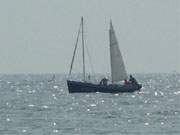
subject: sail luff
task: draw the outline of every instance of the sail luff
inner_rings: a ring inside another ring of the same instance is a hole
[[[111,68],[111,72],[112,82],[118,82],[128,78],[127,75],[127,74],[123,60],[119,47],[118,42],[116,37],[115,32],[113,28],[112,22],[110,22],[109,36],[110,44],[110,52]]]

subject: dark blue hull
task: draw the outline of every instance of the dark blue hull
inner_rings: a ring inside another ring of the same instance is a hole
[[[142,85],[138,84],[134,84],[122,85],[115,84],[107,85],[91,84],[93,83],[83,82],[71,81],[67,80],[67,82],[69,93],[92,93],[96,92],[111,93],[121,93],[130,92],[139,91],[141,89]]]

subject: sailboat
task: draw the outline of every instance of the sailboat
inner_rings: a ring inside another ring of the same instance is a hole
[[[84,38],[84,34],[83,17],[81,17],[81,21],[75,46],[73,55],[69,72],[69,77],[71,74],[77,47],[78,42],[80,34],[82,35],[82,47],[83,67],[83,79],[84,80],[80,81],[67,80],[67,84],[69,92],[70,93],[87,93],[94,92],[113,93],[119,93],[130,92],[139,91],[142,87],[142,85],[137,82],[134,77],[130,82],[124,84],[120,84],[117,82],[123,81],[127,81],[128,78],[124,63],[123,58],[120,51],[117,39],[115,33],[112,23],[112,21],[110,21],[109,37],[110,45],[110,54],[111,72],[111,76],[112,80],[110,81],[113,83],[109,84],[107,83],[107,79],[105,78],[103,78],[99,84],[97,84],[86,81],[85,68],[85,63]],[[133,82],[131,82],[132,81],[133,79]]]

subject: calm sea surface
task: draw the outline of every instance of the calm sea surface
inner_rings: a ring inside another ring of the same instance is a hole
[[[134,93],[114,94],[101,93],[81,94],[69,94],[66,85],[66,77],[63,75],[56,75],[55,83],[46,81],[51,78],[51,75],[0,75],[0,135],[75,135],[143,135],[180,135],[180,76],[173,74],[136,74],[135,76],[143,86],[142,91]]]

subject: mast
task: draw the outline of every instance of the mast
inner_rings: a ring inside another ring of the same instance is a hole
[[[82,31],[82,50],[83,64],[83,81],[85,81],[85,60],[84,47],[84,30],[83,26],[84,28],[83,24],[84,26],[83,21],[83,17],[81,17],[81,21]]]

